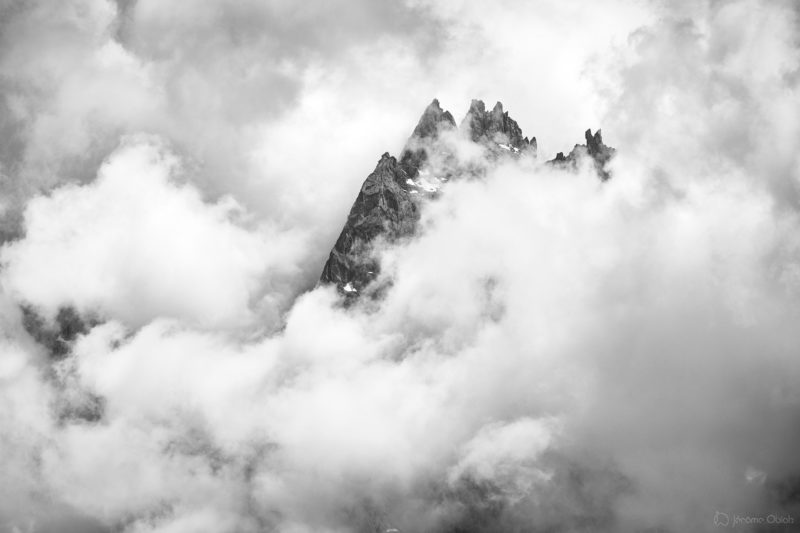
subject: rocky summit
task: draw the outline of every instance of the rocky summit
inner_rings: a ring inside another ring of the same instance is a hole
[[[534,136],[531,140],[522,136],[522,131],[517,122],[509,117],[508,112],[504,112],[502,102],[497,102],[492,111],[486,112],[484,103],[479,100],[472,100],[470,107],[461,124],[461,129],[465,131],[473,142],[477,142],[490,145],[504,145],[510,147],[512,151],[518,151],[530,148],[535,152],[536,148],[536,140]]]
[[[576,144],[568,156],[564,156],[563,152],[559,152],[554,160],[547,162],[555,165],[576,168],[578,163],[583,157],[588,156],[592,161],[599,177],[604,181],[610,178],[610,174],[606,168],[606,166],[615,153],[615,149],[607,146],[603,143],[600,129],[593,135],[590,129],[586,129],[585,134],[586,145],[582,145]]]
[[[538,157],[536,137],[524,137],[520,127],[498,101],[489,112],[481,100],[473,100],[465,117],[457,127],[451,112],[442,109],[438,100],[434,99],[425,110],[397,159],[385,152],[374,170],[363,183],[341,232],[324,267],[320,280],[320,284],[333,284],[349,303],[363,294],[377,294],[381,287],[374,283],[379,273],[380,265],[375,253],[376,246],[390,245],[415,233],[423,205],[439,195],[443,185],[452,179],[478,178],[487,171],[486,165],[460,161],[455,153],[455,145],[465,142],[474,143],[484,150],[486,164],[492,164],[505,158]],[[585,130],[585,144],[576,144],[566,157],[562,151],[545,164],[576,170],[581,160],[590,160],[600,179],[604,181],[611,178],[607,166],[616,151],[603,143],[600,129],[595,133]]]

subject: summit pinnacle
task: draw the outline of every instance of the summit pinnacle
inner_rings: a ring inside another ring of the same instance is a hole
[[[442,109],[436,98],[425,109],[398,159],[385,152],[374,169],[364,182],[322,272],[319,283],[335,285],[350,303],[365,293],[378,294],[381,288],[375,281],[379,278],[380,265],[373,251],[378,241],[389,245],[416,233],[421,209],[440,194],[440,188],[451,179],[483,176],[486,171],[459,162],[451,145],[453,133],[484,148],[489,166],[502,158],[536,157],[537,138],[523,137],[521,129],[499,102],[488,112],[482,100],[473,100],[459,128],[449,112]],[[546,163],[560,167],[575,168],[581,156],[591,159],[600,178],[606,181],[610,176],[605,166],[616,151],[604,144],[599,130],[593,135],[590,130],[585,130],[586,145],[576,145],[566,157],[560,151],[555,159]]]

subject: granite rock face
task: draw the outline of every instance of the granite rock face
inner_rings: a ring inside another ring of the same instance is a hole
[[[441,108],[438,100],[434,99],[424,112],[401,153],[400,163],[404,170],[413,178],[428,159],[433,147],[436,145],[441,133],[455,130],[456,123],[449,111],[445,111]]]
[[[375,170],[367,177],[352,207],[346,223],[329,257],[321,276],[321,283],[335,283],[344,294],[352,296],[363,290],[377,275],[378,265],[371,253],[373,245],[379,236],[389,242],[413,233],[419,214],[419,209],[405,183],[410,179],[407,169],[386,152],[381,158]]]
[[[473,100],[466,115],[457,128],[452,114],[442,109],[436,98],[425,110],[402,151],[399,160],[386,153],[382,156],[373,172],[367,177],[351,209],[346,222],[326,262],[320,280],[320,284],[334,284],[348,303],[363,294],[375,294],[380,291],[373,282],[378,277],[380,266],[375,253],[376,247],[390,245],[414,234],[424,205],[438,196],[443,185],[452,179],[480,178],[488,168],[460,162],[454,153],[453,142],[469,142],[480,146],[485,156],[487,166],[503,158],[537,157],[537,142],[535,137],[524,137],[520,127],[499,102],[489,112],[481,100]],[[604,144],[599,130],[593,135],[588,129],[585,134],[586,145],[576,145],[567,157],[560,153],[546,164],[575,169],[582,158],[591,158],[600,179],[607,180],[610,176],[605,166],[616,151]]]
[[[604,145],[600,129],[593,135],[590,129],[586,129],[585,134],[586,145],[575,145],[571,152],[565,157],[562,151],[558,153],[555,159],[547,162],[559,166],[576,168],[580,159],[587,156],[591,159],[599,177],[604,181],[608,180],[611,176],[606,166],[616,152],[614,148]]]
[[[482,143],[494,143],[509,146],[518,151],[532,147],[536,151],[536,141],[535,137],[530,140],[522,135],[522,131],[517,122],[509,116],[508,112],[504,112],[502,102],[497,102],[492,111],[486,111],[484,103],[479,100],[472,100],[470,107],[460,126],[469,136],[473,142]]]

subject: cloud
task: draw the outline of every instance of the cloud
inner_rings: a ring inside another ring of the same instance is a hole
[[[291,273],[292,242],[269,239],[269,233],[249,224],[242,209],[230,198],[212,204],[204,203],[199,192],[190,184],[179,184],[179,161],[156,141],[145,138],[132,138],[125,141],[100,169],[97,181],[83,186],[68,185],[29,202],[25,212],[26,237],[4,248],[5,290],[53,317],[60,306],[73,306],[81,311],[121,320],[136,328],[158,317],[177,317],[202,326],[227,327],[245,324],[251,317],[250,301],[256,296],[261,279],[272,267]]]
[[[520,419],[504,426],[497,424],[483,427],[474,438],[465,444],[462,459],[451,469],[449,476],[452,484],[461,477],[469,477],[478,482],[488,481],[497,485],[503,496],[512,500],[517,500],[531,490],[535,484],[546,482],[552,477],[547,472],[526,465],[527,461],[536,466],[538,455],[549,447],[554,430],[547,422],[528,419]]]
[[[787,3],[740,2],[660,6],[618,2],[602,6],[440,3],[347,5],[70,3],[55,11],[15,8],[3,50],[4,73],[38,91],[6,91],[7,127],[17,136],[2,158],[8,183],[31,176],[38,185],[16,198],[24,233],[3,247],[0,377],[1,519],[12,526],[56,530],[52,523],[129,531],[304,531],[402,530],[711,531],[714,513],[796,513],[798,376],[796,357],[800,251],[795,196],[798,174],[796,9]],[[457,107],[483,91],[498,96],[546,152],[565,149],[595,120],[618,151],[611,180],[601,184],[588,164],[571,173],[528,159],[501,164],[481,179],[449,181],[441,198],[426,205],[417,237],[379,252],[390,287],[382,301],[342,308],[333,289],[312,286],[354,194],[379,153],[402,144],[422,104],[435,95]],[[67,304],[104,319],[78,338],[67,358],[52,362],[21,327],[21,301],[50,316]],[[56,416],[60,404],[88,393],[103,399],[100,420]],[[37,45],[23,30],[40,24],[59,29],[62,54],[45,61],[58,42]],[[430,50],[420,47],[420,32],[439,31]],[[67,169],[70,156],[80,159],[80,181]],[[76,123],[75,139],[59,135]]]

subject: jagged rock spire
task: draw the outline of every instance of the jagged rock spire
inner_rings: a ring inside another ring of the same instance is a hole
[[[440,106],[438,99],[434,98],[424,111],[419,121],[412,134],[412,138],[423,138],[436,137],[441,130],[455,128],[456,124],[454,119],[450,112],[443,110]]]
[[[461,165],[440,135],[457,127],[452,115],[441,108],[438,100],[434,99],[424,111],[401,153],[399,161],[387,153],[383,154],[376,167],[363,184],[321,275],[320,284],[334,284],[346,298],[347,303],[364,294],[377,294],[383,289],[374,283],[380,267],[373,251],[373,245],[378,237],[389,243],[414,234],[420,217],[420,211],[428,200],[439,195],[438,186],[432,186],[433,181],[440,185],[452,177],[479,176],[484,169]],[[489,149],[486,162],[489,166],[503,154],[522,155],[523,151],[535,154],[537,142],[535,137],[523,137],[520,127],[508,114],[499,101],[489,112],[481,100],[472,100],[468,111],[459,128],[464,136]],[[575,168],[580,157],[587,156],[591,157],[599,175],[604,180],[610,177],[605,167],[615,150],[605,145],[599,130],[594,134],[588,129],[585,133],[586,145],[578,145],[566,156],[560,152],[550,164]]]
[[[604,181],[611,177],[606,165],[617,151],[613,148],[609,147],[604,144],[602,138],[601,131],[599,128],[593,136],[590,129],[586,129],[585,136],[588,155],[593,159],[597,172]]]
[[[602,139],[601,130],[598,130],[593,136],[591,129],[587,129],[584,134],[586,145],[576,145],[568,155],[564,156],[563,152],[559,152],[554,159],[547,162],[554,165],[575,167],[579,159],[582,155],[587,155],[592,159],[595,169],[602,180],[607,180],[611,177],[606,165],[615,153],[615,149],[605,145]]]
[[[508,112],[504,112],[502,103],[498,101],[492,110],[487,112],[483,101],[474,99],[471,103],[468,111],[460,126],[466,133],[470,139],[476,142],[494,141],[506,143],[518,149],[522,149],[528,145],[517,122],[509,117]]]
[[[414,175],[428,158],[427,151],[438,137],[441,132],[454,129],[456,125],[454,118],[449,111],[443,110],[440,106],[438,99],[434,98],[424,111],[401,153],[400,163],[409,175]]]
[[[332,250],[321,275],[320,282],[336,284],[347,297],[357,296],[377,275],[379,266],[372,256],[371,251],[372,241],[380,234],[390,242],[401,237],[412,233],[419,217],[417,207],[410,194],[402,185],[408,179],[408,175],[395,158],[388,153],[384,153],[373,172],[366,179],[351,209],[346,223]]]
[[[603,143],[601,134],[601,130],[598,129],[594,136],[593,136],[590,129],[585,130],[585,139],[589,154],[593,156],[594,155],[599,153],[602,151]]]

